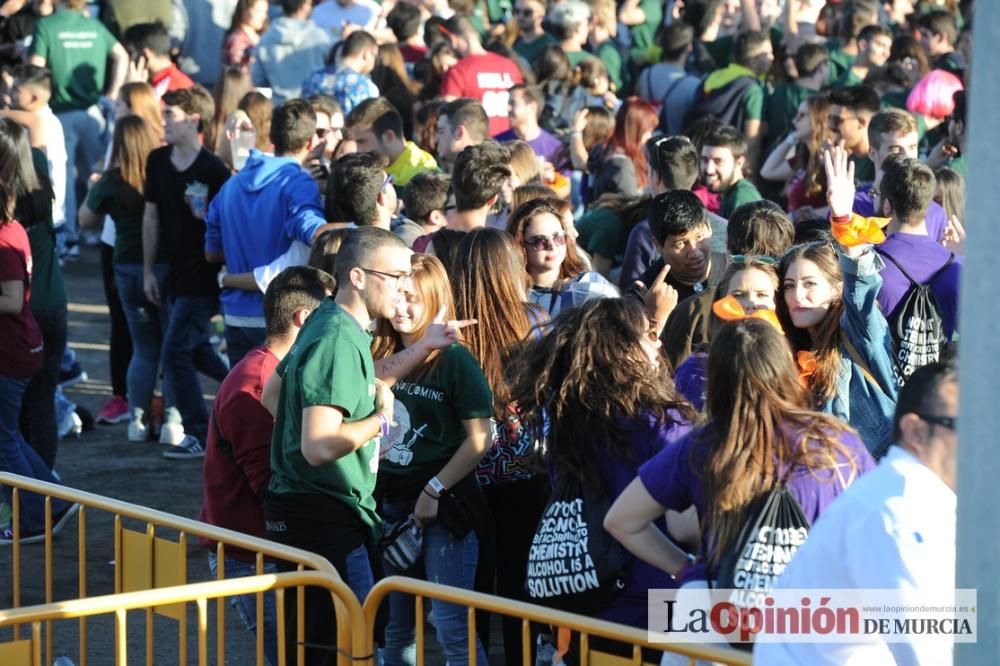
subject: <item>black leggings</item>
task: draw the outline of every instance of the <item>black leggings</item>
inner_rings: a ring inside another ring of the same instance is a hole
[[[102,242],[100,247],[102,276],[104,291],[110,314],[111,329],[110,340],[110,376],[113,395],[127,397],[127,372],[132,355],[132,343],[115,279],[112,260],[113,248]]]
[[[67,339],[67,310],[65,304],[50,310],[33,312],[42,334],[44,346],[42,366],[29,383],[23,397],[20,415],[20,429],[25,439],[50,469],[54,468],[58,446],[55,400],[55,392],[58,380],[61,362]]]

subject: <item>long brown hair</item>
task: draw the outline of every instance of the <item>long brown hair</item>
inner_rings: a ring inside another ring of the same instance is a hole
[[[800,143],[796,157],[799,168],[805,169],[806,175],[806,195],[813,196],[824,191],[826,187],[826,175],[823,163],[822,152],[824,144],[831,136],[828,120],[831,106],[829,97],[825,95],[818,95],[805,99],[809,112],[811,126],[810,135],[805,144]]]
[[[414,253],[411,257],[411,281],[424,306],[424,313],[413,334],[418,337],[422,336],[443,306],[446,310],[445,319],[451,320],[455,319],[455,304],[445,267],[439,259],[431,255]],[[372,347],[373,358],[377,360],[385,358],[403,349],[402,337],[385,318],[377,320]],[[434,350],[423,362],[415,374],[421,374],[431,368],[438,358],[440,350]]]
[[[530,312],[538,322],[541,318],[540,310],[526,301],[528,283],[524,257],[506,232],[491,228],[479,228],[467,233],[459,246],[452,275],[457,315],[459,319],[475,319],[479,322],[465,330],[465,341],[472,354],[479,362],[494,394],[495,408],[498,415],[506,408],[509,391],[505,383],[505,368],[509,365],[514,348],[530,334],[533,324]]]
[[[212,92],[215,103],[215,117],[205,133],[205,147],[218,154],[221,142],[224,137],[224,127],[229,115],[238,109],[240,101],[251,88],[249,78],[245,72],[238,67],[226,67],[216,82]]]
[[[511,397],[525,418],[537,428],[547,420],[550,428],[548,454],[559,474],[569,474],[587,484],[598,480],[591,448],[583,445],[588,442],[603,448],[613,458],[632,459],[630,442],[634,437],[634,419],[652,417],[661,423],[681,420],[668,412],[674,409],[684,421],[694,418],[694,412],[676,391],[665,362],[654,368],[642,346],[649,322],[638,300],[624,299],[596,299],[563,311],[547,327],[544,337],[528,342],[517,356],[511,373],[513,383]]]
[[[159,146],[159,141],[145,120],[136,114],[122,117],[116,122],[113,135],[111,160],[112,166],[117,168],[121,178],[137,192],[143,195],[146,176],[146,165],[149,154]]]
[[[562,222],[562,214],[558,199],[550,198],[538,198],[529,201],[515,209],[508,222],[507,231],[513,238],[526,262],[527,260],[527,249],[524,244],[525,238],[525,229],[536,216],[544,214],[550,214],[558,220],[566,236],[566,256],[560,268],[559,277],[563,279],[573,278],[586,270],[586,265],[580,258],[576,251],[576,244],[572,234],[567,231]]]
[[[795,351],[813,350],[816,354],[816,369],[809,379],[809,387],[817,400],[824,401],[835,395],[840,365],[840,321],[844,308],[842,297],[834,300],[824,318],[815,328],[812,335],[808,330],[796,328],[792,323],[784,295],[784,281],[788,271],[794,262],[804,259],[813,262],[830,283],[834,285],[843,281],[836,250],[829,241],[820,241],[792,247],[782,258],[779,265],[779,293],[776,299],[776,310],[785,332]]]
[[[715,565],[737,537],[755,500],[772,490],[783,472],[793,466],[803,466],[812,472],[834,470],[831,480],[839,479],[846,488],[857,474],[857,465],[838,436],[849,429],[842,421],[811,409],[808,394],[798,381],[797,367],[786,338],[767,322],[756,319],[745,319],[722,327],[713,340],[708,357],[706,412],[710,423],[697,434],[696,449],[707,454],[703,468],[705,501],[711,533],[704,535],[703,546],[710,563]]]
[[[150,129],[157,138],[158,142],[162,144],[164,133],[164,126],[160,102],[155,93],[154,89],[147,82],[131,82],[123,84],[118,96],[134,114],[144,119]]]

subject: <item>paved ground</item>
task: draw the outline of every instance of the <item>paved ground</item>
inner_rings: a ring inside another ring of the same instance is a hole
[[[172,461],[161,458],[162,445],[151,443],[130,443],[126,437],[126,424],[103,426],[61,442],[56,468],[68,486],[196,519],[202,494],[200,461]],[[69,317],[69,339],[90,379],[68,390],[68,397],[96,414],[111,395],[108,354],[109,325],[101,280],[97,249],[86,248],[80,260],[66,265],[64,272],[70,296]],[[88,596],[114,592],[114,565],[113,521],[109,515],[89,514],[85,582]],[[53,592],[55,601],[79,597],[78,541],[75,521],[55,541],[53,564]],[[21,606],[44,602],[44,548],[40,545],[22,546]],[[88,664],[113,664],[113,625],[110,618],[99,618],[87,622]],[[254,663],[252,639],[228,612],[227,617],[227,664]],[[177,663],[177,623],[171,619],[156,617],[154,651],[157,663]],[[64,621],[55,624],[53,653],[47,661],[64,654],[79,664],[79,631],[77,621]],[[144,662],[145,649],[144,613],[136,612],[129,616],[129,664]],[[0,548],[0,609],[12,606],[11,548]],[[189,582],[209,579],[204,551],[196,542],[189,545]],[[196,626],[192,608],[190,613],[187,663],[195,663],[198,652],[192,629]],[[428,663],[443,663],[439,652],[429,650]],[[211,395],[216,388],[212,381],[203,379],[206,394]],[[209,645],[209,662],[216,663],[214,639]],[[210,627],[214,627],[214,604],[209,604]],[[10,631],[0,631],[0,641],[10,640]],[[503,661],[494,648],[493,663]],[[143,531],[144,525],[125,525]],[[499,641],[496,622],[493,633]],[[433,643],[432,628],[427,641]]]

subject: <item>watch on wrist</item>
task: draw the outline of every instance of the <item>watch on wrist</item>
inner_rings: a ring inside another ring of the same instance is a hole
[[[432,489],[440,495],[446,492],[445,486],[440,482],[436,476],[430,479],[427,483]]]

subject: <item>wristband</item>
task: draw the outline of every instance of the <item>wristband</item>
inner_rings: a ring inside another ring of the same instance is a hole
[[[429,496],[436,500],[440,500],[440,496],[436,496],[427,491],[426,487],[422,489],[423,493],[424,493]]]
[[[379,425],[380,435],[383,439],[387,437],[389,433],[389,423],[387,418],[384,414],[380,412],[376,412],[374,415]]]
[[[427,483],[433,490],[439,494],[443,494],[447,490],[444,485],[440,482],[436,476],[430,479]]]
[[[224,283],[224,279],[227,274],[227,270],[224,265],[217,274],[217,278],[218,286],[221,290],[225,288]]]

